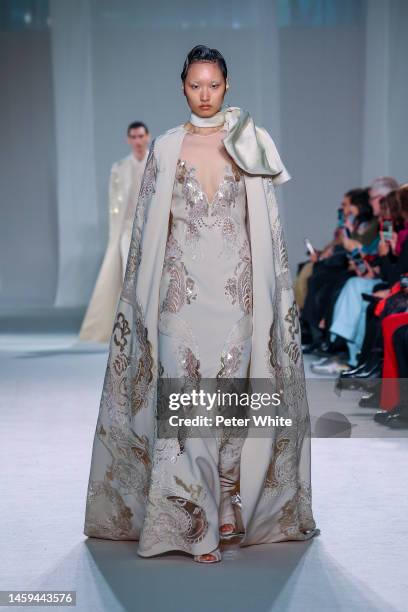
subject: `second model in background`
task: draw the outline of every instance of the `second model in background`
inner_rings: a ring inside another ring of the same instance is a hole
[[[79,334],[80,340],[107,343],[112,331],[116,308],[120,293],[125,270],[131,237],[134,216],[142,178],[147,160],[150,135],[148,128],[144,123],[138,121],[130,124],[127,130],[127,139],[132,151],[128,156],[113,164],[110,177],[109,194],[109,238],[107,248],[97,280]]]

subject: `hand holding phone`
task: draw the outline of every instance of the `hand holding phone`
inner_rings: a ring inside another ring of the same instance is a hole
[[[313,255],[317,253],[316,252],[313,246],[308,238],[305,238],[304,240],[307,251],[309,255]]]
[[[391,241],[393,234],[393,224],[392,219],[383,219],[382,223],[381,224],[382,238],[383,236],[384,241]]]
[[[360,251],[358,248],[354,248],[352,252],[351,253],[351,258],[354,263],[356,267],[357,272],[361,275],[363,275],[367,272],[367,268],[366,263],[362,256]]]

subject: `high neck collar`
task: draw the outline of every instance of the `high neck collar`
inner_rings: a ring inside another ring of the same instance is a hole
[[[192,111],[190,115],[189,122],[193,125],[197,127],[214,127],[223,125],[225,121],[225,109],[221,109],[211,117],[200,117]]]

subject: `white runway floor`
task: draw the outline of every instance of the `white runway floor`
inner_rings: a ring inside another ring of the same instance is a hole
[[[321,398],[322,411],[341,410],[361,432],[366,424],[370,437],[312,439],[313,499],[314,513],[321,535],[306,543],[292,542],[238,549],[232,546],[224,551],[223,563],[205,566],[194,563],[189,556],[171,555],[164,558],[142,559],[136,555],[137,543],[89,539],[82,532],[91,449],[107,355],[105,347],[78,344],[74,335],[0,335],[1,409],[1,521],[0,590],[75,590],[77,594],[76,610],[162,612],[201,612],[338,611],[407,611],[408,591],[408,537],[407,470],[408,440],[401,434],[381,439],[382,430],[370,418],[373,412],[356,408],[357,393],[346,392],[340,398],[328,392]]]

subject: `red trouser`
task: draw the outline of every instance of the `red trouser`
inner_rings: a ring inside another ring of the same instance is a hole
[[[380,405],[383,410],[392,410],[399,402],[400,398],[398,377],[399,379],[398,365],[393,344],[393,334],[400,326],[408,324],[408,312],[389,315],[382,320],[382,328],[384,347],[384,360],[382,374],[382,380]]]

